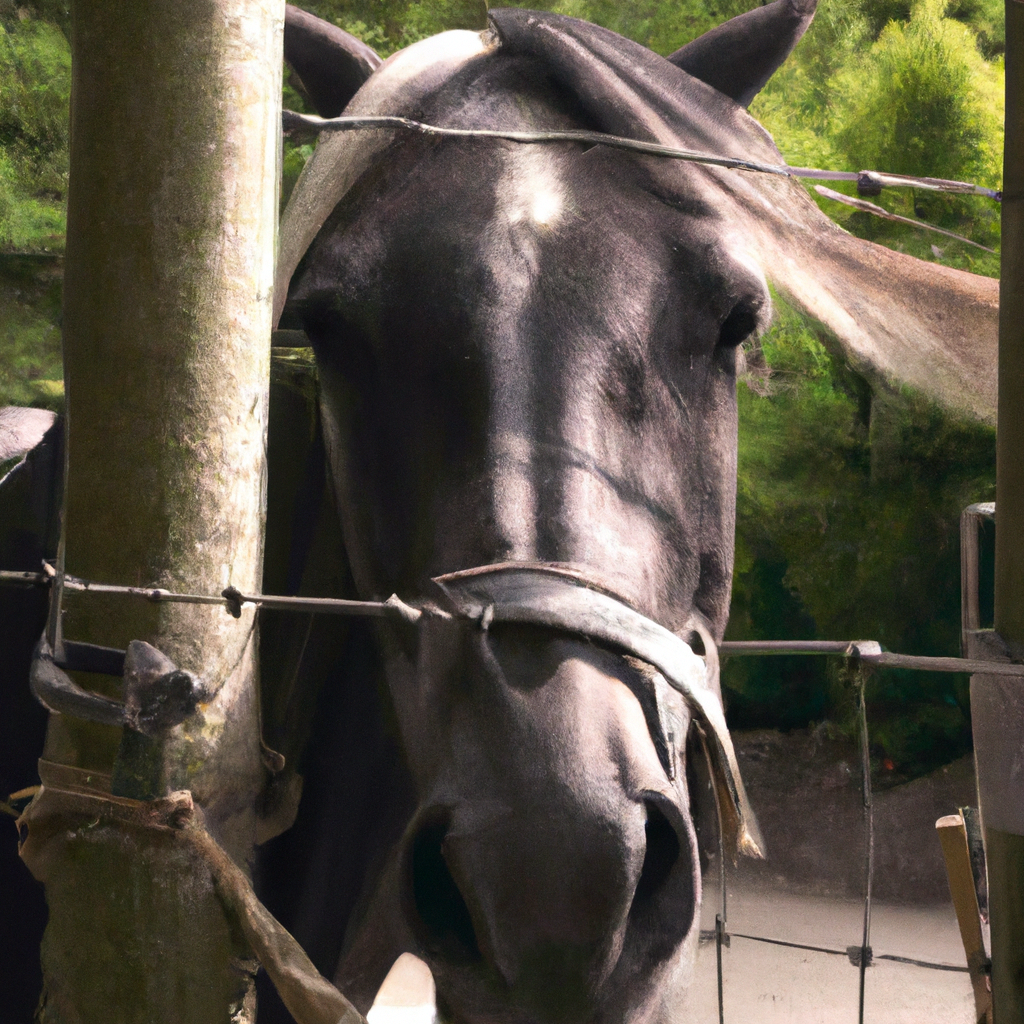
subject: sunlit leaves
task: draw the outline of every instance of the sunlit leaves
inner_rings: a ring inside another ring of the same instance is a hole
[[[0,26],[0,249],[34,250],[63,248],[64,210],[68,168],[68,108],[70,92],[70,53],[66,38],[54,24],[25,17]]]

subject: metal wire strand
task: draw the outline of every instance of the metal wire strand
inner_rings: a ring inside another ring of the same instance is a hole
[[[729,932],[727,936],[730,939],[735,938],[831,955],[844,956],[850,959],[859,954],[861,947],[853,946],[844,949],[808,944],[762,936],[735,932]],[[888,954],[872,954],[872,961],[881,960],[934,970],[962,973],[969,973],[969,967],[934,962]],[[707,935],[710,939],[714,933],[708,931]]]
[[[859,1024],[864,1023],[866,969],[871,960],[870,934],[874,853],[873,806],[870,773],[870,752],[865,693],[867,671],[863,666],[857,665],[857,691],[861,746],[862,777],[865,832],[865,890],[862,941],[859,959]]]
[[[398,116],[363,116],[345,115],[327,119],[286,110],[281,115],[284,132],[308,132],[313,133],[383,129],[396,129],[443,137],[486,138],[525,144],[540,144],[566,142],[594,145],[703,164],[806,179],[855,182],[869,194],[876,194],[882,187],[905,187],[959,194],[978,195],[999,201],[1002,193],[973,183],[944,179],[906,176],[875,171],[848,172],[770,164],[744,159],[705,153],[599,132],[580,130],[545,131],[522,131],[454,128],[429,124]]]
[[[240,603],[287,611],[395,618],[416,621],[419,611],[394,596],[383,602],[252,594],[244,594],[230,587],[219,596],[185,594],[158,588],[113,586],[64,575],[64,588],[72,591],[123,595],[155,602],[187,603],[220,605],[233,612]],[[725,641],[717,647],[720,657],[771,655],[835,655],[857,659],[866,664],[923,671],[1010,676],[1020,678],[1024,673],[1024,665],[962,658],[907,655],[884,651],[876,641]],[[49,586],[59,578],[55,572],[0,571],[0,585],[21,586]]]
[[[0,571],[0,585],[24,586],[51,585],[59,581],[64,590],[84,593],[117,595],[143,599],[155,603],[176,603],[210,605],[220,605],[237,618],[240,614],[241,605],[247,604],[268,609],[296,612],[306,612],[399,619],[408,622],[415,622],[421,614],[420,610],[406,604],[394,595],[385,602],[254,594],[245,594],[230,586],[219,595],[207,595],[180,593],[157,587],[130,587],[94,582],[67,575],[28,572]]]

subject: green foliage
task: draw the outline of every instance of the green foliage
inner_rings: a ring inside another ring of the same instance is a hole
[[[482,0],[369,0],[317,0],[302,4],[303,8],[347,31],[372,47],[384,57],[419,40],[450,29],[482,29],[486,23],[486,5]]]
[[[17,8],[0,3],[0,354],[0,404],[24,404],[60,408],[63,398],[60,339],[61,253],[64,247],[68,152],[68,108],[70,92],[70,53],[64,29],[41,15],[66,18],[66,6],[42,0],[37,5]]]
[[[998,181],[1001,174],[1001,144],[1003,93],[1001,64],[989,64],[978,51],[974,33],[957,21],[942,16],[945,0],[918,0],[907,23],[888,22],[875,43],[857,59],[849,62],[834,78],[833,139],[850,162],[895,173],[959,179]]]
[[[815,23],[794,54],[752,104],[751,110],[772,133],[782,153],[791,164],[857,171],[864,169],[974,181],[996,188],[1001,179],[1004,72],[1001,58],[986,60],[999,49],[993,33],[991,0],[858,0],[821,0]],[[996,277],[999,261],[968,246],[917,229],[854,212],[829,200],[818,200],[823,210],[853,233],[923,258]],[[993,248],[999,245],[999,212],[989,199],[889,190],[874,201],[895,213],[927,221]],[[853,194],[854,187],[838,184],[831,187]]]
[[[35,20],[48,23],[59,29],[66,39],[70,40],[70,0],[0,0],[0,22],[9,25],[17,21]]]
[[[68,167],[68,109],[70,93],[70,54],[66,37],[54,24],[26,17],[7,24],[0,23],[0,249],[37,251],[62,248],[65,222],[64,208]]]
[[[950,0],[946,8],[946,17],[957,20],[968,26],[977,34],[979,48],[986,57],[991,59],[1005,50],[1004,0]],[[869,24],[873,36],[877,37],[888,24],[893,21],[904,22],[910,20],[913,6],[912,0],[861,0],[860,7]]]
[[[752,368],[746,384],[739,387],[740,433],[735,586],[729,638],[875,639],[901,653],[957,654],[959,631],[959,513],[966,504],[994,497],[995,439],[991,429],[951,419],[919,395],[872,395],[866,385],[828,351],[829,338],[776,298],[776,322],[750,357]],[[964,678],[887,670],[874,677],[869,693],[874,739],[898,765],[911,772],[924,770],[966,749],[970,739]],[[846,714],[846,707],[821,659],[780,658],[730,661],[724,676],[739,721],[788,727]]]
[[[39,406],[59,411],[63,404],[63,390],[60,324],[61,278],[61,260],[52,254],[35,256],[0,254],[0,353],[0,406],[11,404]]]

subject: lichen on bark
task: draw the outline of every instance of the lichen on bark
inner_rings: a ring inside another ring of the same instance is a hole
[[[64,309],[68,448],[64,525],[67,572],[89,580],[215,594],[230,584],[248,593],[260,589],[265,498],[265,451],[278,176],[283,0],[151,0],[130,4],[77,0],[73,5],[72,135]],[[252,969],[244,943],[226,924],[209,880],[195,861],[155,832],[71,821],[25,860],[46,878],[50,920],[44,947],[44,1021],[242,1021],[253,1018]],[[237,621],[216,606],[150,605],[130,600],[66,594],[63,634],[70,639],[123,648],[143,638],[215,687],[216,697],[160,741],[154,775],[161,788],[191,788],[213,833],[241,866],[251,857],[255,831],[255,800],[264,780],[259,741],[255,620],[251,608]],[[122,745],[119,731],[52,716],[44,758],[110,774]]]

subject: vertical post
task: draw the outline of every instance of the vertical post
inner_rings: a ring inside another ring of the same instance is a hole
[[[871,962],[872,954],[870,943],[874,853],[873,800],[870,771],[870,743],[866,710],[865,690],[868,671],[859,659],[856,663],[856,674],[862,773],[862,797],[865,832],[865,877],[863,922],[859,964],[859,997],[858,1024],[863,1024],[865,1015],[866,971]]]
[[[271,313],[276,222],[284,0],[73,0],[71,154],[64,316],[65,372],[68,420],[64,531],[67,573],[103,582],[214,594],[230,584],[248,592],[260,590]],[[123,648],[133,639],[145,640],[211,686],[217,695],[156,743],[128,731],[53,715],[44,754],[44,789],[52,792],[33,817],[25,861],[46,886],[50,915],[43,947],[43,1022],[245,1022],[254,1019],[253,964],[243,940],[228,926],[206,870],[175,836],[102,817],[86,820],[60,808],[60,789],[110,789],[128,796],[157,796],[175,789],[190,789],[220,843],[243,868],[253,849],[256,798],[262,786],[254,612],[235,620],[219,607],[159,604],[65,593],[63,631],[66,639]],[[118,696],[111,679],[93,675],[84,685]],[[136,793],[117,788],[132,757]]]
[[[998,397],[995,628],[1017,660],[1024,649],[1024,4],[1019,0],[1006,0],[1006,107],[1003,185],[999,335],[999,388]],[[1011,761],[1004,762],[1005,786],[1013,777],[1016,790],[986,804],[985,781],[979,774],[990,894],[993,1011],[995,1024],[1024,1024],[1024,791],[1020,790],[1019,775],[1011,773]],[[1004,753],[1015,753],[1017,764],[1024,753],[1024,683],[1014,680],[1000,695],[1004,731],[1014,730],[1001,743]]]
[[[937,819],[936,826],[944,857],[950,890],[964,948],[975,1001],[975,1021],[991,1024],[991,993],[988,989],[988,976],[984,969],[986,960],[979,905],[971,859],[967,828],[962,814],[954,814]]]

